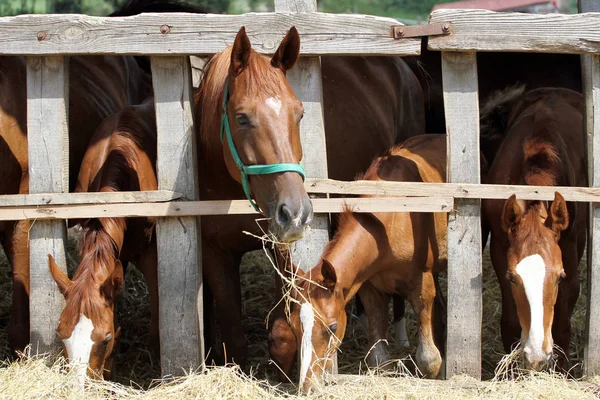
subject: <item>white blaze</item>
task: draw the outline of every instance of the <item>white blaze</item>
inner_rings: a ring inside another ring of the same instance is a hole
[[[544,316],[543,296],[544,282],[546,270],[544,261],[540,255],[536,254],[522,259],[517,265],[516,272],[522,279],[525,291],[530,307],[530,327],[528,337],[524,346],[524,352],[535,358],[545,359],[545,355],[542,349],[544,338],[543,316]]]
[[[301,346],[300,379],[300,387],[302,387],[306,378],[306,376],[312,360],[313,349],[312,342],[312,332],[315,320],[313,306],[309,303],[305,303],[301,305],[300,316],[300,320],[302,325],[303,331]]]
[[[282,107],[282,103],[279,97],[271,97],[266,99],[266,105],[276,112],[274,113],[279,117],[280,113]]]
[[[67,352],[69,363],[77,375],[80,383],[83,385],[87,372],[91,350],[94,343],[91,338],[92,333],[94,328],[91,320],[81,313],[80,318],[78,322],[75,326],[71,336],[63,341]]]

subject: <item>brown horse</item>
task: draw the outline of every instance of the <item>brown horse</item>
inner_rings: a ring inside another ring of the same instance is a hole
[[[302,106],[293,93],[284,73],[296,63],[301,41],[295,29],[291,29],[272,58],[255,53],[243,29],[238,34],[232,47],[216,55],[210,60],[196,98],[196,110],[199,149],[200,199],[207,200],[244,198],[239,169],[233,159],[229,142],[220,140],[221,113],[227,81],[230,94],[227,107],[232,139],[243,164],[297,163],[302,158],[298,126],[302,113]],[[322,61],[329,176],[338,179],[353,179],[356,174],[366,169],[373,158],[404,138],[425,132],[420,88],[416,78],[400,58],[326,57]],[[210,290],[214,296],[218,320],[229,357],[243,364],[246,358],[247,346],[241,323],[241,294],[239,278],[239,265],[243,253],[261,248],[261,242],[242,233],[246,231],[262,234],[254,216],[210,216],[202,219],[204,273]],[[287,172],[271,175],[250,175],[249,188],[258,205],[269,219],[269,229],[285,242],[301,238],[303,226],[310,220],[311,206],[298,173]],[[283,314],[279,313],[271,325],[270,346],[273,356],[286,370],[292,367],[295,350],[295,339]]]
[[[300,386],[305,390],[317,383],[324,369],[328,367],[328,356],[334,352],[343,339],[347,324],[345,306],[357,292],[364,303],[369,321],[369,345],[371,349],[368,358],[369,365],[377,365],[390,359],[385,343],[377,340],[386,337],[388,321],[388,305],[391,294],[399,294],[408,300],[415,311],[419,333],[416,360],[420,371],[427,377],[437,377],[442,364],[443,328],[436,325],[436,340],[434,340],[433,314],[436,291],[434,276],[447,268],[447,215],[443,213],[383,213],[363,214],[347,211],[340,216],[338,231],[324,252],[321,261],[309,272],[297,278],[299,289],[295,292],[290,319],[301,351]],[[444,182],[446,174],[446,135],[422,135],[407,140],[401,145],[390,150],[389,154],[376,160],[366,172],[364,179],[375,180],[414,182]]]
[[[92,57],[70,57],[69,120],[69,163],[70,189],[74,189],[76,176],[90,138],[103,119],[113,113],[130,104],[139,102],[150,89],[149,81],[132,57],[94,56]],[[0,182],[0,194],[29,193],[28,156],[26,120],[26,59],[22,57],[0,57],[0,141],[1,174],[3,178]],[[0,223],[0,241],[6,253],[13,270],[13,291],[11,315],[9,326],[9,342],[12,349],[22,350],[29,341],[29,255],[28,239],[29,223],[25,221]]]
[[[96,218],[79,221],[82,227],[81,250],[81,261],[72,281],[57,265],[50,255],[50,271],[66,301],[58,326],[57,332],[64,345],[66,355],[70,363],[75,366],[81,377],[85,375],[112,377],[114,373],[111,355],[119,334],[114,315],[115,301],[123,282],[123,266],[131,261],[141,270],[145,277],[150,291],[152,317],[150,337],[151,344],[158,346],[158,320],[157,259],[154,226],[155,218]],[[156,160],[156,131],[153,98],[149,98],[142,105],[128,108],[106,119],[94,135],[83,160],[76,188],[76,192],[100,192],[157,190],[157,181],[154,168]]]
[[[587,228],[587,205],[582,203],[568,203],[557,193],[552,204],[544,201],[518,201],[513,194],[508,200],[486,200],[482,202],[484,217],[491,226],[491,257],[502,291],[502,335],[504,347],[508,353],[516,342],[520,341],[523,347],[526,364],[533,369],[541,369],[552,356],[554,342],[560,347],[559,363],[563,367],[568,355],[571,331],[570,318],[579,294],[579,282],[578,265],[585,247]],[[488,183],[552,186],[587,186],[587,175],[582,114],[583,100],[580,94],[567,89],[543,88],[523,93],[523,88],[511,87],[506,95],[494,97],[498,102],[487,108],[490,112],[506,114],[506,127],[489,125],[489,129],[503,135],[504,139],[488,174]],[[482,115],[486,121],[503,121],[495,116]]]

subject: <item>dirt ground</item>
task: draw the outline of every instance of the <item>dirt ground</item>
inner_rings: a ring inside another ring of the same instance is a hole
[[[160,377],[160,366],[158,358],[146,346],[147,332],[150,318],[148,304],[149,300],[147,288],[141,274],[131,265],[127,268],[125,289],[118,303],[118,317],[122,327],[121,340],[117,366],[118,382],[125,384],[132,382],[143,387],[148,387],[152,380]],[[242,275],[244,326],[250,344],[249,353],[252,374],[260,378],[273,378],[275,371],[274,366],[269,362],[265,318],[273,303],[271,296],[273,284],[272,267],[261,250],[246,255],[242,262]],[[486,248],[483,264],[483,296],[484,302],[483,325],[483,377],[488,380],[494,376],[494,370],[503,353],[500,335],[500,292]],[[368,350],[366,334],[355,313],[352,302],[347,308],[349,325],[338,357],[339,373],[355,374],[366,370],[364,358]],[[585,257],[580,266],[582,291],[572,320],[573,332],[570,353],[573,366],[571,373],[576,377],[581,375],[580,364],[583,358],[583,339],[585,326],[586,280]],[[14,358],[8,347],[6,327],[9,319],[11,288],[10,271],[5,257],[1,253],[0,262],[0,360]],[[389,339],[392,357],[401,359],[415,353],[416,331],[412,310],[407,305],[407,328],[412,347],[406,350],[395,344],[392,324],[390,324]],[[75,240],[71,239],[69,245],[69,270],[71,275],[78,260]]]

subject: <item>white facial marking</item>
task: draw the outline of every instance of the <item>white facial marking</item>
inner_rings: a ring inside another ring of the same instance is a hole
[[[279,117],[280,113],[282,107],[282,103],[279,97],[271,97],[266,99],[266,105],[276,112],[274,113]]]
[[[409,348],[410,344],[409,340],[407,336],[406,325],[406,320],[404,317],[394,323],[395,335],[396,342],[405,348]]]
[[[312,342],[312,332],[315,320],[313,306],[309,303],[305,303],[301,305],[300,315],[300,319],[303,329],[303,333],[300,352],[301,351],[300,387],[302,387],[306,378],[306,376],[312,360],[313,349]]]
[[[84,315],[80,313],[80,318],[75,326],[71,336],[63,341],[66,349],[69,360],[69,364],[75,371],[81,384],[83,385],[87,372],[91,350],[94,343],[91,338],[91,335],[94,329],[92,321]]]
[[[542,348],[544,338],[543,315],[544,317],[543,294],[544,282],[546,270],[544,261],[540,255],[536,254],[527,257],[523,259],[517,264],[516,271],[522,280],[527,298],[530,305],[530,313],[531,313],[529,334],[524,345],[524,352],[531,357],[538,359],[545,359],[546,357]]]

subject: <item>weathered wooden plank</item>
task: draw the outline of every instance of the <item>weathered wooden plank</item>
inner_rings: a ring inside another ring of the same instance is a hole
[[[180,217],[176,218],[159,218],[156,225],[158,260],[159,298],[159,320],[161,348],[161,367],[163,376],[179,375],[203,365],[204,359],[201,236],[199,217]],[[198,200],[198,186],[196,154],[196,141],[194,128],[191,71],[188,57],[152,57],[151,62],[157,125],[157,173],[159,189],[181,192],[187,200]]]
[[[69,187],[68,174],[68,94],[69,82],[68,59],[62,56],[28,57],[27,62],[27,113],[28,135],[29,189],[30,193],[67,192]],[[56,330],[64,303],[64,299],[48,271],[48,254],[52,254],[61,268],[66,272],[66,257],[65,248],[67,233],[65,221],[42,221],[32,224],[29,232],[30,244],[30,338],[34,352],[44,353],[53,350],[56,345]]]
[[[431,37],[428,42],[428,48],[432,50],[461,51],[485,51],[563,53],[596,53],[600,51],[600,14],[596,13],[567,15],[563,14],[552,14],[504,13],[481,10],[461,10],[446,9],[434,11],[430,17],[430,22],[452,22],[451,35]]]
[[[301,121],[300,129],[303,152],[303,163],[308,177],[319,178],[327,178],[328,176],[325,132],[323,110],[323,92],[321,68],[321,62],[319,57],[306,57],[300,59],[294,68],[288,74],[288,78],[296,95],[303,103],[306,118]],[[293,245],[291,253],[291,257],[295,265],[306,271],[310,270],[318,261],[329,240],[330,226],[329,214],[315,214],[310,225],[310,229],[306,229],[304,238]],[[274,0],[276,12],[294,12],[298,15],[315,16],[318,9],[316,0]],[[335,353],[331,372],[337,373],[337,355]],[[301,36],[301,46],[305,47],[304,36]],[[303,32],[301,27],[294,22],[299,32]]]
[[[516,194],[517,198],[525,200],[553,200],[555,191],[560,192],[567,201],[586,202],[600,202],[600,188],[577,187],[509,185],[475,184],[461,183],[433,183],[411,182],[367,181],[363,180],[350,182],[327,179],[310,178],[305,181],[306,190],[310,193],[356,195],[419,197],[433,196],[438,197],[449,197],[469,199],[507,199],[512,194]]]
[[[184,217],[210,215],[256,214],[256,212],[247,200],[223,200],[221,201],[199,201],[152,203],[123,203],[54,205],[10,207],[0,207],[0,221],[25,220],[48,220],[82,218],[123,217],[139,217],[143,216],[166,217]],[[356,212],[448,212],[452,210],[454,203],[453,197],[437,197],[423,198],[419,197],[393,198],[353,198],[313,199],[313,208],[315,213],[338,213],[343,212],[346,206],[350,206]]]
[[[301,52],[305,55],[346,54],[417,55],[420,51],[420,38],[396,40],[392,38],[390,27],[400,23],[391,18],[360,15],[315,13],[252,13],[240,15],[169,13],[147,13],[129,17],[94,17],[82,15],[26,15],[0,18],[0,55],[102,54],[163,55],[213,54],[219,52],[232,43],[240,27],[245,26],[254,50],[264,53],[273,53],[290,26],[296,26],[302,38]]]
[[[587,247],[587,279],[588,285],[585,341],[584,348],[584,366],[585,374],[589,376],[600,374],[600,204],[590,204],[589,233]],[[587,136],[588,175],[590,186],[595,187],[600,187],[600,156],[595,156],[600,148],[600,113],[593,111],[600,106],[600,55],[583,55],[582,60],[582,77],[586,108],[585,128]],[[579,12],[600,12],[600,2],[588,0],[579,0]]]
[[[180,198],[182,194],[167,190],[159,190],[155,191],[121,192],[108,192],[96,193],[92,192],[76,193],[50,193],[7,195],[0,196],[0,207],[32,206],[78,204],[118,203],[151,202],[167,202]]]
[[[461,374],[466,374],[481,379],[481,336],[482,302],[481,237],[480,214],[480,200],[472,199],[458,199],[455,203],[455,212],[450,213],[448,224],[448,261],[447,348],[446,373],[448,377]],[[456,182],[479,183],[479,118],[476,53],[454,53],[442,52],[443,89],[447,130],[447,148],[448,182]]]

